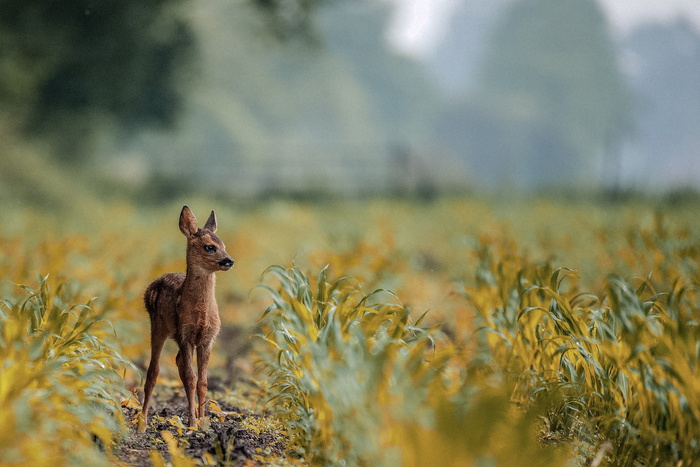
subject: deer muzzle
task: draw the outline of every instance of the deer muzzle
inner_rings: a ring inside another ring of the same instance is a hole
[[[232,258],[228,257],[224,259],[223,259],[218,263],[222,270],[228,270],[234,265],[234,261]]]

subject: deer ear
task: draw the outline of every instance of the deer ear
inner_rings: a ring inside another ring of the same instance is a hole
[[[184,205],[181,212],[179,222],[179,226],[180,230],[186,237],[190,237],[197,233],[198,229],[197,220],[195,216],[192,212],[187,205]]]
[[[204,227],[204,229],[208,229],[209,230],[213,233],[215,233],[217,229],[217,224],[215,212],[212,210],[210,215]]]

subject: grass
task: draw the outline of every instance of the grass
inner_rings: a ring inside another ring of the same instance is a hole
[[[391,298],[392,294],[381,289],[365,294],[357,282],[347,278],[329,281],[324,268],[313,281],[296,268],[273,267],[267,272],[279,282],[278,288],[267,288],[273,301],[263,317],[266,340],[270,346],[266,367],[271,378],[272,404],[281,418],[292,428],[297,449],[311,465],[427,465],[441,458],[448,465],[468,465],[495,460],[511,464],[524,453],[535,454],[540,465],[554,465],[554,459],[562,459],[554,448],[540,448],[534,434],[535,415],[510,411],[508,389],[475,376],[476,368],[457,364],[457,350],[450,342],[441,342],[436,329],[420,327],[425,314],[413,323],[407,310]]]
[[[125,367],[131,365],[115,351],[110,327],[92,307],[90,301],[84,304],[73,304],[74,295],[70,284],[64,283],[55,284],[55,294],[49,284],[48,278],[39,278],[37,290],[21,285],[24,295],[15,299],[6,299],[1,302],[0,315],[0,359],[3,363],[0,385],[0,457],[6,462],[28,465],[45,465],[53,458],[69,464],[106,464],[106,459],[101,449],[125,433],[120,404],[126,393],[121,375]]]
[[[429,330],[419,327],[421,319],[412,324],[407,310],[399,305],[382,299],[387,292],[380,290],[365,294],[354,280],[344,278],[328,283],[325,269],[320,272],[313,287],[309,278],[296,268],[271,267],[266,274],[279,280],[279,289],[267,288],[274,302],[263,315],[265,339],[272,347],[273,351],[266,363],[271,380],[272,396],[270,400],[291,429],[297,446],[311,463],[333,464],[337,463],[385,465],[398,455],[382,443],[382,434],[387,425],[425,416],[417,402],[423,399],[438,376],[450,351],[445,349],[434,353],[429,361],[423,358],[433,340]]]
[[[586,201],[543,199],[512,203],[444,198],[428,205],[396,200],[302,204],[279,201],[259,206],[227,206],[206,200],[187,200],[195,210],[217,209],[221,235],[237,264],[232,272],[219,275],[217,291],[224,329],[245,329],[263,336],[243,360],[263,360],[260,372],[249,370],[272,396],[267,408],[285,427],[293,453],[311,464],[404,465],[532,465],[586,465],[600,454],[603,465],[690,465],[699,454],[700,392],[698,310],[700,227],[693,201],[673,207],[647,200],[600,206]],[[140,372],[148,356],[148,323],[140,295],[150,280],[164,272],[184,270],[184,244],[176,220],[182,202],[157,209],[117,204],[69,215],[9,208],[0,231],[1,323],[0,442],[3,458],[37,463],[111,464],[109,445],[125,433],[118,399],[141,386]],[[230,344],[221,339],[209,368],[214,376],[228,368]],[[162,378],[177,381],[176,367],[164,358]],[[254,290],[265,270],[262,293]]]
[[[606,279],[602,296],[582,292],[566,284],[570,271],[534,265],[510,269],[504,261],[486,256],[476,286],[467,288],[466,295],[478,314],[485,351],[490,364],[505,370],[519,381],[513,399],[526,408],[543,397],[554,400],[546,416],[547,436],[599,446],[608,441],[616,447],[608,456],[613,465],[634,465],[638,462],[653,465],[686,465],[700,456],[700,409],[697,388],[700,383],[700,346],[699,311],[696,278],[676,277],[668,290],[656,289],[650,277],[634,285],[618,276],[611,275]],[[662,263],[657,266],[664,270],[668,264]]]

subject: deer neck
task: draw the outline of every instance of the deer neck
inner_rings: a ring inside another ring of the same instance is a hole
[[[194,303],[207,303],[206,310],[211,309],[211,304],[215,304],[215,284],[216,282],[214,273],[195,268],[188,265],[185,280],[182,289],[181,299],[186,299]]]

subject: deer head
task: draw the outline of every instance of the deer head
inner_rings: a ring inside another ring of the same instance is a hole
[[[212,273],[218,271],[225,271],[230,269],[234,265],[234,260],[227,254],[224,243],[215,233],[217,228],[216,213],[212,211],[202,230],[198,226],[197,219],[186,204],[182,209],[180,216],[179,225],[180,230],[187,239],[187,264],[188,270],[206,272]]]

